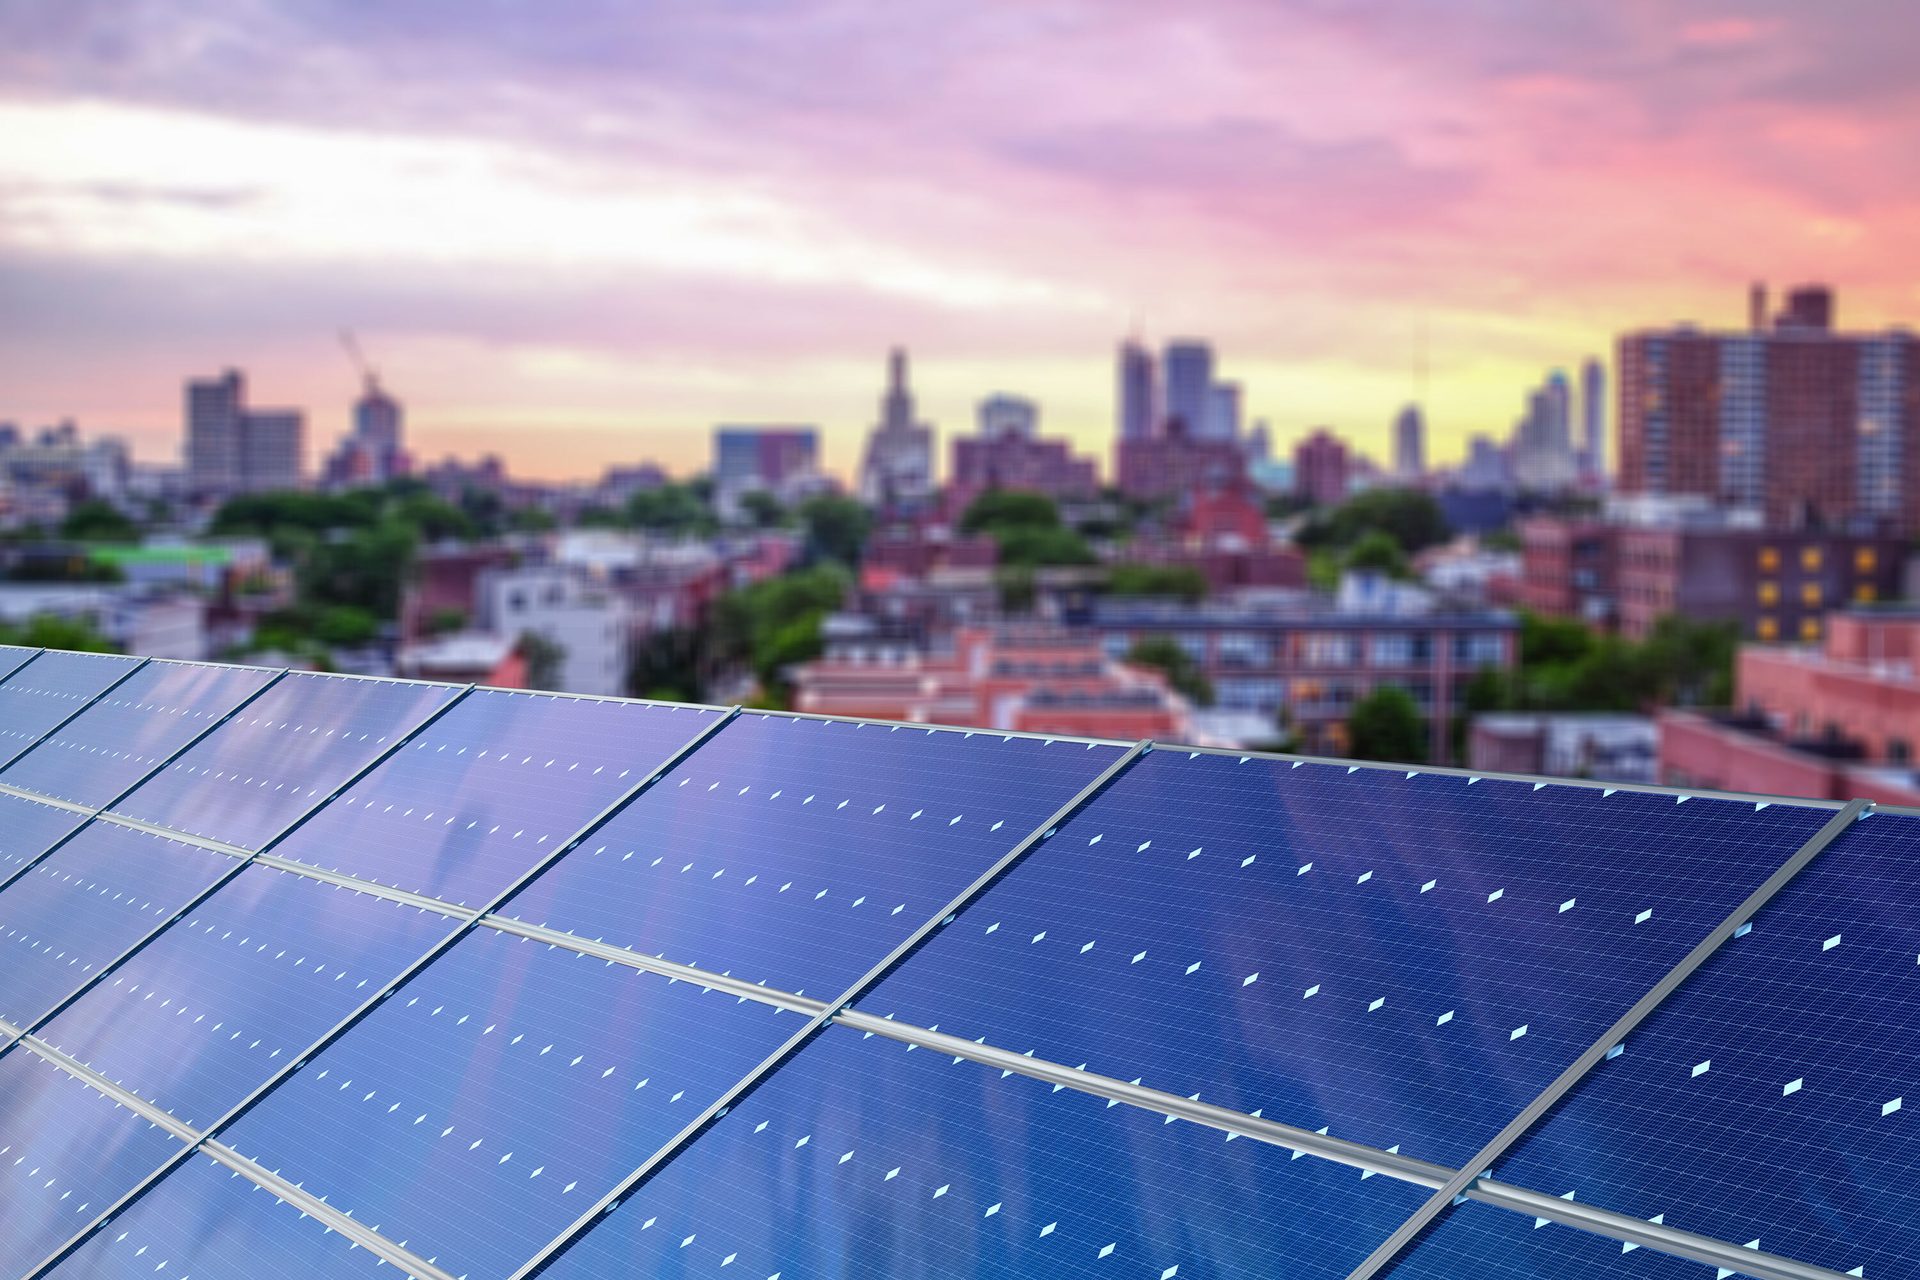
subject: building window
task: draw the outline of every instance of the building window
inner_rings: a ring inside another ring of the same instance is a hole
[[[1761,571],[1770,573],[1778,570],[1780,563],[1780,555],[1778,549],[1774,547],[1762,547],[1758,554],[1758,564]]]
[[[1263,636],[1247,633],[1227,632],[1219,635],[1216,641],[1218,663],[1224,667],[1245,668],[1261,668],[1271,666],[1273,658],[1271,643]]]
[[[1491,665],[1501,663],[1505,657],[1504,637],[1499,633],[1472,633],[1454,636],[1454,660],[1461,665]]]
[[[1807,582],[1801,586],[1801,599],[1803,604],[1812,607],[1817,606],[1821,603],[1822,597],[1821,585],[1816,582]]]
[[[1757,638],[1764,642],[1770,642],[1777,639],[1779,631],[1776,619],[1770,616],[1762,616],[1756,622],[1755,633]]]
[[[1815,641],[1819,639],[1821,628],[1819,618],[1807,618],[1802,620],[1799,633],[1802,641]]]
[[[1810,572],[1817,571],[1822,567],[1823,557],[1821,548],[1817,546],[1808,546],[1801,549],[1800,560],[1802,569]]]
[[[1757,590],[1757,599],[1759,604],[1764,607],[1776,606],[1780,597],[1779,583],[1768,580],[1759,582]]]
[[[1911,749],[1906,739],[1897,737],[1890,737],[1886,743],[1886,754],[1889,761],[1898,764],[1905,764],[1910,760]]]
[[[1853,592],[1855,601],[1861,603],[1873,603],[1877,597],[1877,590],[1873,583],[1868,582],[1858,584]]]
[[[1304,664],[1311,667],[1328,667],[1351,666],[1354,662],[1354,646],[1351,637],[1343,634],[1316,633],[1305,636]]]
[[[1874,548],[1868,547],[1861,547],[1856,550],[1854,559],[1856,570],[1861,573],[1872,573],[1877,567],[1877,554]]]
[[[1401,633],[1384,633],[1370,636],[1368,665],[1383,668],[1410,666],[1414,659],[1414,649],[1412,636]]]

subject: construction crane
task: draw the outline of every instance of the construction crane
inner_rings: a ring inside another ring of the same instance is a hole
[[[339,331],[340,341],[354,367],[361,375],[367,389],[372,392],[378,389],[378,373],[367,361],[352,331],[344,328]]]

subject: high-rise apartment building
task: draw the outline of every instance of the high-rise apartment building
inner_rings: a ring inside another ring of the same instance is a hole
[[[1407,404],[1396,417],[1394,427],[1393,471],[1396,478],[1402,480],[1416,480],[1425,473],[1425,427],[1422,409],[1418,404]]]
[[[1295,446],[1294,473],[1296,489],[1301,496],[1317,505],[1337,505],[1347,497],[1352,471],[1351,459],[1345,442],[1322,427]]]
[[[1581,436],[1579,444],[1579,460],[1582,480],[1590,484],[1599,484],[1605,473],[1606,376],[1604,367],[1598,359],[1590,358],[1583,363],[1580,380],[1580,410]]]
[[[1119,439],[1146,439],[1155,435],[1158,422],[1155,369],[1152,353],[1136,341],[1129,340],[1120,347],[1117,365],[1117,433]]]
[[[818,464],[818,430],[811,426],[724,426],[715,429],[713,470],[714,502],[721,517],[732,520],[741,514],[741,500],[748,492],[763,492],[787,502],[804,496],[820,483]]]
[[[381,484],[410,472],[412,463],[402,444],[403,412],[401,404],[381,387],[376,377],[369,372],[361,396],[353,403],[353,428],[325,464],[325,483],[338,487]]]
[[[932,493],[934,440],[932,427],[915,419],[914,401],[908,384],[908,358],[904,349],[895,349],[890,355],[888,385],[882,399],[880,420],[869,436],[861,474],[861,492],[868,502],[885,507],[922,501]]]
[[[1241,435],[1242,411],[1242,387],[1238,382],[1220,381],[1209,387],[1206,429],[1201,433],[1204,438],[1219,440],[1238,440]]]
[[[1770,524],[1803,527],[1882,525],[1909,532],[1920,529],[1920,340],[1905,330],[1848,334],[1833,330],[1833,294],[1822,286],[1805,286],[1790,293],[1786,307],[1768,323],[1764,290],[1755,286],[1747,332],[1708,332],[1689,326],[1630,333],[1619,338],[1618,487],[1626,493],[1689,494],[1760,511]]]
[[[186,436],[185,459],[190,490],[201,497],[222,498],[236,494],[301,487],[304,476],[304,415],[298,410],[251,410],[246,407],[244,375],[230,368],[218,378],[189,380],[185,398]]]
[[[1529,393],[1527,410],[1515,427],[1512,451],[1512,466],[1516,483],[1522,488],[1542,492],[1557,492],[1573,485],[1580,471],[1570,432],[1572,401],[1571,387],[1565,373],[1556,369],[1541,385]]]
[[[1210,435],[1212,389],[1214,385],[1214,356],[1210,344],[1195,340],[1176,340],[1167,344],[1163,356],[1165,421],[1183,423],[1186,434],[1193,439],[1219,438]]]

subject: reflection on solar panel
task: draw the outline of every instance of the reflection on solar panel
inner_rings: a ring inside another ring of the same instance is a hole
[[[1920,1196],[1906,1098],[1920,1098],[1920,818],[1835,806],[521,693],[0,649],[0,1276],[91,1278],[678,1276],[1353,1277],[1749,1275],[1774,1280],[1912,1274]]]

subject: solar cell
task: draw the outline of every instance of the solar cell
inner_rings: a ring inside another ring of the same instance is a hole
[[[1421,1188],[1252,1141],[998,1071],[831,1026],[591,1229],[545,1273],[552,1280],[631,1275],[1097,1277],[1341,1277],[1425,1197]]]
[[[293,1280],[297,1277],[392,1280],[395,1273],[374,1255],[207,1156],[196,1156],[168,1173],[162,1181],[49,1273],[60,1280],[182,1280]]]
[[[1471,1276],[1482,1280],[1642,1280],[1714,1280],[1717,1268],[1556,1223],[1472,1202],[1453,1206],[1382,1275],[1387,1280],[1456,1280]]]
[[[0,887],[84,821],[85,815],[62,808],[8,795],[0,795]]]
[[[41,1030],[41,1038],[197,1128],[209,1126],[452,931],[456,923],[446,916],[259,865],[249,866]]]
[[[480,690],[468,696],[334,801],[274,851],[276,855],[469,906],[488,902],[682,746],[719,713],[707,709]]]
[[[0,1057],[0,1275],[19,1276],[44,1259],[179,1148],[176,1139],[40,1057],[17,1049]]]
[[[1439,1163],[1461,1165],[1831,815],[1828,810],[1650,794],[1318,766],[1162,751],[1144,758],[860,1002],[862,1009],[1190,1096]]]
[[[804,1024],[800,1017],[533,942],[483,929],[469,935],[234,1123],[222,1140],[287,1179],[326,1195],[330,1203],[459,1276],[507,1276]]]
[[[256,850],[458,693],[453,687],[296,673],[286,676],[245,709],[114,806],[115,812],[182,832]]]
[[[1883,812],[1852,826],[1754,918],[1750,930],[1728,943],[1512,1150],[1498,1175],[1643,1218],[1662,1213],[1671,1226],[1758,1247],[1842,1272],[1861,1266],[1868,1277],[1912,1275],[1920,1231],[1920,1168],[1914,1118],[1920,1105],[1920,883],[1912,873],[1920,848],[1920,819]]]
[[[58,652],[46,652],[0,683],[0,767],[10,763],[54,727],[79,710],[139,664],[138,659],[112,655]]]
[[[0,782],[95,808],[105,806],[273,678],[274,672],[247,667],[219,667],[172,662],[151,662],[85,708],[79,716],[38,743],[0,773]]]
[[[0,645],[0,681],[5,680],[40,651],[29,647],[8,645]]]
[[[738,717],[509,903],[505,912],[524,920],[754,981],[822,995],[837,995],[1123,754],[1115,746],[751,714]]]
[[[0,1017],[27,1028],[236,865],[233,859],[199,847],[96,821],[0,892]]]

